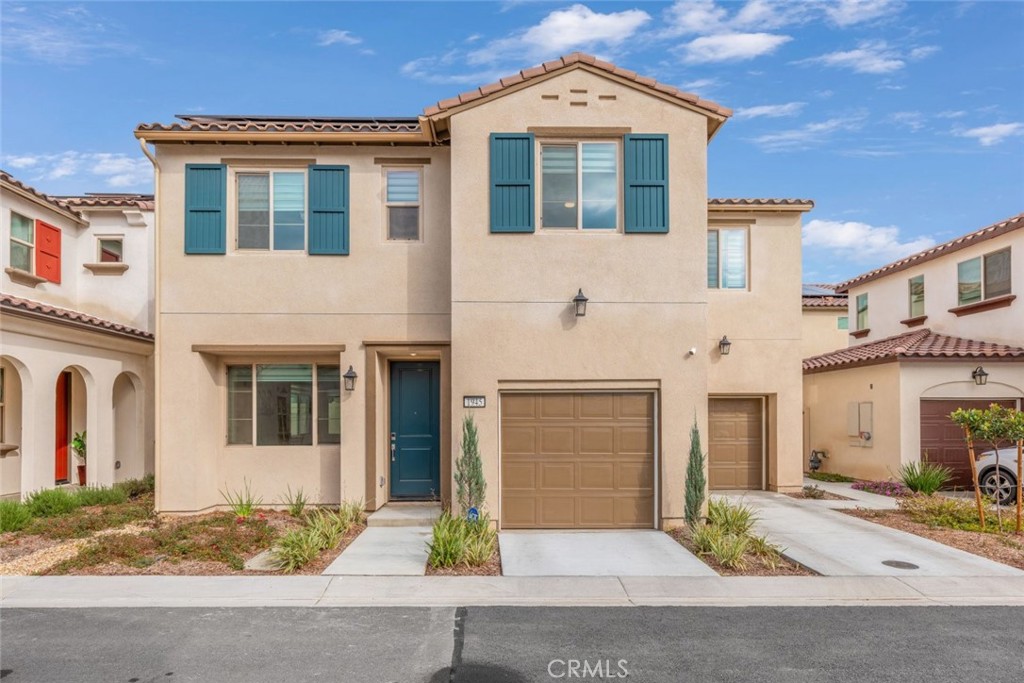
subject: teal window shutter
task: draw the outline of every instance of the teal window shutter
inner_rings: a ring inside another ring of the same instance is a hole
[[[534,233],[534,196],[535,192],[534,137],[533,133],[491,133],[490,141],[490,232],[495,233]]]
[[[185,168],[185,241],[184,249],[186,254],[226,254],[226,210],[227,176],[226,166],[221,164],[187,164]]]
[[[309,216],[308,239],[308,253],[312,255],[349,255],[349,167],[345,165],[310,165],[308,176]]]
[[[667,233],[669,229],[668,148],[668,136],[663,134],[629,134],[624,137],[624,209],[626,233]]]

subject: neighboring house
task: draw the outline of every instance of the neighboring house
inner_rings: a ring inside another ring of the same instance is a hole
[[[802,341],[801,354],[805,358],[848,346],[848,303],[846,294],[836,293],[834,284],[804,284],[802,290]]]
[[[151,270],[154,208],[152,195],[92,195],[60,198],[46,195],[0,171],[0,187],[2,231],[0,313],[0,497],[16,497],[64,483],[78,484],[77,463],[69,444],[76,433],[87,432],[86,480],[89,485],[108,484],[153,472],[152,352]]]
[[[681,520],[690,426],[696,420],[709,453],[711,487],[795,490],[801,486],[799,298],[801,215],[813,205],[805,200],[707,199],[707,143],[730,114],[729,110],[586,55],[573,54],[431,106],[419,117],[387,119],[187,116],[181,123],[139,125],[135,135],[153,148],[157,177],[157,508],[167,512],[193,512],[224,504],[223,491],[240,490],[247,481],[266,504],[279,502],[289,486],[321,504],[360,499],[372,511],[393,501],[451,499],[463,417],[475,417],[488,487],[486,509],[503,528],[656,527]]]
[[[809,447],[828,452],[824,469],[867,478],[891,478],[902,464],[924,458],[953,467],[957,485],[970,485],[971,475],[962,433],[947,417],[957,407],[987,407],[992,401],[1020,408],[1024,392],[1024,302],[1016,301],[1024,276],[1024,213],[895,262],[838,285],[837,291],[849,294],[850,335],[855,345],[804,360],[804,392],[805,418],[809,423]]]

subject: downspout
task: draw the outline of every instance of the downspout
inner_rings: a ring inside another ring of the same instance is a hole
[[[160,383],[160,351],[162,338],[160,331],[160,309],[159,246],[161,205],[160,200],[160,164],[148,147],[144,137],[137,136],[143,153],[152,162],[154,169],[154,204],[153,245],[153,261],[151,270],[154,284],[153,317],[154,348],[153,357],[153,393],[154,399],[153,410],[154,430],[153,434],[154,462],[154,476],[161,472],[161,456]],[[156,476],[154,506],[157,511],[162,510],[162,488],[159,476]]]

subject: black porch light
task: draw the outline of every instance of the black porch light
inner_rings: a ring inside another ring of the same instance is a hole
[[[724,334],[718,345],[721,355],[729,355],[731,348],[732,343],[728,339]]]
[[[588,299],[583,293],[581,288],[580,288],[577,295],[572,299],[575,309],[575,317],[584,317],[586,314],[586,310]]]
[[[977,368],[972,371],[971,376],[977,386],[983,386],[987,384],[989,373],[986,372],[982,366],[978,366]]]
[[[344,385],[345,391],[353,391],[355,387],[355,383],[358,375],[354,370],[351,364],[347,371],[343,375]]]

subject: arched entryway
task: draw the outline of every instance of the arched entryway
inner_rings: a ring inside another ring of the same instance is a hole
[[[25,384],[28,377],[27,369],[20,361],[8,356],[0,356],[0,498],[16,498],[20,495],[21,481],[23,433],[23,407]]]
[[[141,391],[141,381],[133,373],[123,372],[116,379],[113,386],[114,440],[114,476],[116,481],[141,477],[145,474],[144,451],[142,436],[141,402],[139,398]]]
[[[87,423],[88,414],[87,373],[77,366],[70,366],[59,372],[55,385],[54,393],[55,405],[55,421],[53,426],[55,437],[54,468],[54,484],[65,484],[69,483],[85,485],[88,459],[88,446]]]

